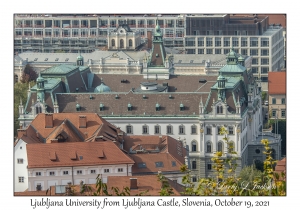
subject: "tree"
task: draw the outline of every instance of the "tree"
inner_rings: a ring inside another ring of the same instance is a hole
[[[21,81],[23,83],[27,83],[31,81],[36,81],[36,80],[38,76],[36,72],[31,65],[27,64],[25,67],[25,68],[22,74],[20,82]]]
[[[227,196],[234,196],[243,195],[254,196],[277,195],[283,196],[286,195],[286,186],[285,175],[283,172],[281,175],[274,173],[274,165],[276,162],[272,157],[272,151],[266,138],[261,141],[265,148],[264,154],[266,155],[266,159],[264,162],[264,170],[261,175],[257,172],[254,173],[254,168],[252,165],[250,176],[246,179],[253,181],[252,188],[248,185],[244,186],[240,186],[241,181],[244,176],[236,176],[235,170],[237,165],[235,161],[236,159],[236,153],[234,152],[227,136],[227,130],[223,127],[219,133],[225,135],[224,140],[228,146],[227,157],[224,157],[222,152],[216,152],[212,160],[214,164],[213,168],[216,174],[214,178],[201,178],[197,186],[196,186],[190,182],[190,172],[186,166],[181,167],[181,171],[187,174],[183,177],[183,181],[186,185],[184,195],[216,196],[224,195]]]
[[[248,185],[248,187],[253,188],[254,181],[257,177],[258,178],[262,177],[263,174],[262,171],[258,170],[254,164],[253,165],[244,167],[241,171],[238,177],[239,177],[239,186],[243,186]]]
[[[262,92],[262,102],[264,102],[265,101],[267,96],[267,92]]]
[[[35,83],[36,82],[32,81],[29,83],[15,83],[14,86],[14,136],[18,135],[17,134],[17,130],[19,127],[19,123],[18,119],[19,115],[19,108],[20,102],[21,100],[25,110],[25,107],[27,99],[27,91],[30,83],[31,87],[35,85]]]

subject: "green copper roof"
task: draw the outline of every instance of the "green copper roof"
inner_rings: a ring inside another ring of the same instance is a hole
[[[246,69],[247,68],[239,64],[229,65],[228,64],[224,66],[218,71],[221,72],[244,72]]]
[[[82,55],[78,55],[80,56],[77,56],[77,60],[83,60],[83,56]]]
[[[51,78],[47,78],[45,81],[44,85],[44,89],[47,90],[52,90],[60,81],[59,79]],[[36,90],[37,88],[37,84],[35,85],[30,89],[32,90]]]
[[[41,73],[39,73],[39,77],[35,80],[38,82],[44,81],[44,79],[41,75]]]
[[[78,66],[68,65],[57,65],[59,66],[54,66],[47,69],[42,72],[44,74],[66,74],[78,68]]]
[[[238,77],[225,77],[225,79],[227,79],[225,83],[225,88],[233,88],[240,80],[240,78]],[[213,85],[212,88],[216,88],[217,90],[218,86],[218,83],[217,83]]]
[[[96,93],[97,93],[111,92],[111,89],[103,83],[100,84],[102,85],[97,86],[94,91]]]
[[[244,61],[245,60],[240,54],[240,58],[239,56],[238,61]]]

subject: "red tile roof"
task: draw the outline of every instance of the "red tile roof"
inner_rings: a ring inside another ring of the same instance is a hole
[[[97,165],[118,164],[133,164],[134,162],[125,154],[111,141],[105,141],[103,142],[74,142],[70,143],[50,144],[27,144],[28,168],[59,167],[80,166]],[[100,152],[104,154],[104,157],[99,157]],[[78,156],[82,156],[83,158],[81,161]],[[56,158],[54,157],[56,154]]]
[[[114,176],[109,176],[108,179],[107,183],[108,189],[111,189],[111,187],[118,187],[120,191],[121,190],[126,187],[130,187],[130,178],[136,178],[137,180],[137,189],[131,189],[130,191],[131,195],[136,195],[142,192],[149,191],[144,195],[159,196],[159,192],[161,191],[161,183],[158,179],[157,175],[147,175],[145,176],[118,176],[120,177]],[[183,188],[180,184],[172,183],[174,181],[168,180],[173,189],[174,195],[176,196],[181,195],[180,192],[183,192]],[[113,194],[114,192],[111,190],[108,191]]]
[[[45,138],[45,143],[49,143],[54,142],[54,140],[61,136],[65,139],[65,142],[73,142],[94,141],[98,141],[109,140],[118,142],[122,138],[118,136],[118,129],[95,113],[62,113],[46,114],[42,113],[37,115],[35,119],[31,123],[28,128],[18,131],[18,139],[22,138],[28,143],[43,143]],[[80,121],[82,124],[82,115],[86,121],[86,126],[80,126]],[[46,122],[52,121],[52,127],[46,127]]]
[[[286,94],[286,71],[282,71],[280,72],[269,72],[268,75],[268,90],[269,94]]]

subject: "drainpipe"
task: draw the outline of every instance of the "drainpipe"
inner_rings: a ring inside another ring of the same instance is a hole
[[[72,167],[72,183],[74,186],[74,178],[73,169],[73,165]]]
[[[128,163],[127,165],[127,177],[128,175]]]

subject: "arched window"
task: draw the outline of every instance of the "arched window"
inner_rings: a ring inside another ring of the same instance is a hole
[[[124,40],[122,38],[120,41],[120,48],[124,48]]]
[[[112,39],[112,44],[111,42],[113,48],[115,45],[115,41],[116,40]]]
[[[133,44],[132,39],[129,39],[129,47],[132,47]]]
[[[234,144],[233,140],[232,142],[231,140],[228,144],[228,152],[231,153],[235,151]]]
[[[221,106],[217,106],[217,113],[219,114],[223,113],[223,107]]]
[[[207,142],[206,147],[206,151],[207,153],[211,153],[212,151],[212,146],[210,142]]]
[[[36,114],[42,113],[42,109],[40,105],[37,105],[36,108]]]
[[[197,144],[194,140],[192,143],[192,152],[198,151],[197,150]]]
[[[223,143],[222,142],[218,142],[218,152],[223,152]]]

